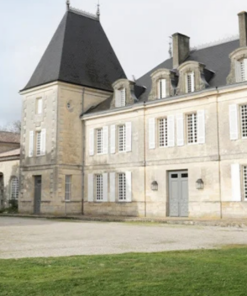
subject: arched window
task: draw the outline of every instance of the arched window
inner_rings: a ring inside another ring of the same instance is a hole
[[[12,177],[11,180],[11,199],[16,199],[14,200],[18,199],[19,191],[19,182],[17,177]]]
[[[159,79],[158,82],[158,99],[166,98],[167,94],[166,89],[166,79]]]

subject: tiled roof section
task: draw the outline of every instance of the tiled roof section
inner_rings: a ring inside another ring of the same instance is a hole
[[[85,86],[108,91],[112,91],[112,84],[117,80],[121,78],[127,78],[110,43],[99,21],[78,13],[71,10],[66,13],[39,63],[30,80],[23,90],[25,90],[52,82],[56,81],[60,81],[78,85]]]
[[[205,64],[206,69],[213,71],[215,74],[209,82],[209,87],[218,87],[226,85],[226,79],[230,72],[230,63],[229,54],[239,47],[239,40],[232,41],[205,48],[197,50],[192,50],[189,57],[186,61],[196,61]],[[161,68],[172,69],[173,67],[173,61],[171,57],[165,61],[154,68],[143,76],[137,80],[137,84],[144,86],[148,89],[142,96],[140,100],[147,101],[150,91],[151,91],[152,83],[150,75],[156,70]]]
[[[15,156],[20,156],[20,149],[16,149],[14,150],[9,151],[2,153],[0,153],[0,158],[12,157]]]
[[[10,132],[0,131],[0,144],[1,142],[8,143],[18,143],[16,144],[20,143],[20,134]]]

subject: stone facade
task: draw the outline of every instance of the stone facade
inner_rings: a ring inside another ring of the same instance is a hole
[[[227,83],[224,71],[224,85],[219,87],[211,82],[215,76],[221,74],[214,71],[198,60],[190,60],[189,37],[176,32],[173,36],[173,60],[166,63],[167,67],[158,67],[149,73],[148,87],[118,76],[112,86],[112,90],[105,91],[95,86],[88,87],[59,81],[47,83],[22,91],[23,100],[21,146],[21,192],[19,200],[19,209],[21,213],[32,213],[38,210],[38,215],[47,213],[55,215],[73,214],[160,217],[171,216],[171,193],[172,181],[169,176],[173,172],[184,172],[186,180],[181,190],[185,193],[188,210],[186,216],[204,218],[247,217],[247,162],[246,137],[242,131],[247,115],[241,115],[242,106],[247,106],[247,79],[238,82],[235,75],[236,70],[234,60],[245,57],[245,47],[238,48],[230,55],[232,61]],[[158,98],[157,82],[165,79],[166,97]],[[89,77],[94,79],[93,84],[97,82],[98,73],[93,73],[92,63]],[[116,99],[120,90],[124,90],[121,94],[121,106],[116,106]],[[38,106],[38,99],[42,101],[42,112]],[[147,100],[142,96],[146,88]],[[36,188],[41,188],[40,198]],[[36,178],[41,178],[41,187]],[[243,177],[246,168],[246,181]]]

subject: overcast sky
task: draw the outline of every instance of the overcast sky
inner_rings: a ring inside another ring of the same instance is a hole
[[[168,58],[169,36],[176,32],[182,33],[191,37],[191,45],[195,46],[225,38],[238,34],[238,24],[237,13],[247,9],[247,0],[209,0],[205,1],[191,0],[101,0],[101,23],[128,77],[132,79],[132,75],[138,78],[157,65]],[[65,0],[44,0],[40,1],[28,0],[0,0],[0,86],[1,92],[0,125],[17,120],[21,118],[21,96],[17,93],[27,83],[45,50],[65,12]],[[97,0],[71,0],[71,6],[94,13],[96,9]]]

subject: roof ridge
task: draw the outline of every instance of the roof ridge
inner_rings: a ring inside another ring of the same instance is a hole
[[[58,79],[59,79],[62,66],[62,61],[64,53],[64,52],[63,48],[64,50],[65,38],[66,32],[68,20],[68,12],[65,14],[67,14],[65,26],[64,31],[63,37],[62,48],[62,53],[61,55],[59,68],[58,75]]]
[[[239,35],[237,34],[238,35],[234,35],[221,39],[215,41],[202,44],[197,46],[194,46],[190,49],[193,50],[197,50],[204,49],[210,47],[211,47],[222,44],[229,42],[234,41],[239,39]]]
[[[81,10],[70,6],[69,11],[77,14],[80,15],[90,18],[94,20],[95,20],[99,21],[99,17],[96,15],[92,13],[90,13],[86,11]]]

